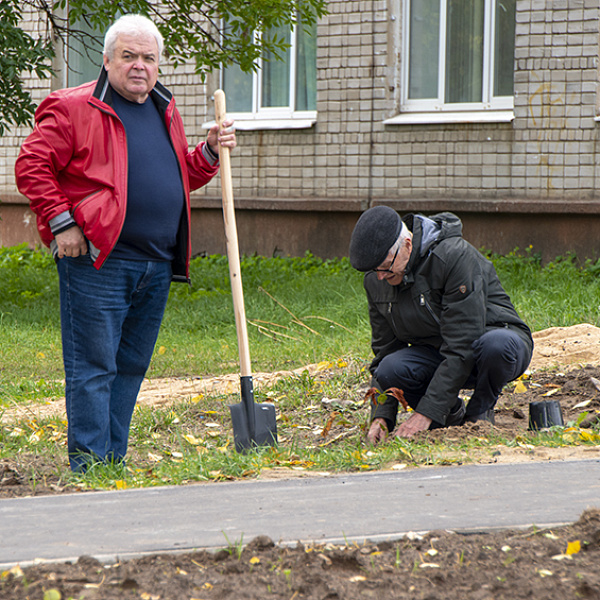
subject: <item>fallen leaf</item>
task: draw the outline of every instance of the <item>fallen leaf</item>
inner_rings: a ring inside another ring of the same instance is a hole
[[[126,481],[122,480],[116,480],[115,483],[117,490],[122,490],[127,488],[127,485]]]
[[[582,408],[587,406],[593,401],[590,399],[587,400],[583,401],[573,406],[573,410],[574,409]]]
[[[545,569],[540,569],[539,571],[538,569],[538,574],[542,577],[552,576],[553,574],[553,572]]]
[[[361,575],[357,575],[350,578],[349,579],[350,582],[359,582],[366,581],[366,577]]]
[[[2,572],[2,578],[3,578],[9,575],[9,574],[14,576],[15,577],[21,577],[23,576],[23,572],[20,566],[20,565],[17,564],[9,570],[7,571]]]
[[[160,355],[164,355],[166,351],[166,347],[162,346],[161,345],[158,349],[158,354]]]
[[[187,434],[182,437],[190,444],[196,446],[200,444],[200,442],[194,435],[190,434]]]
[[[557,393],[560,389],[561,388],[555,388],[549,391],[542,395],[545,397],[551,396]]]
[[[328,419],[326,424],[325,426],[319,434],[323,437],[327,437],[336,418],[339,414],[338,412],[333,412]]]
[[[514,392],[517,393],[523,393],[527,392],[527,387],[523,382],[519,380],[516,384],[514,388]]]
[[[249,560],[250,564],[255,565],[260,563],[261,562],[259,557],[255,556],[254,556]]]
[[[62,596],[61,592],[57,589],[54,588],[47,590],[44,593],[43,600],[61,600]]]
[[[440,565],[439,565],[435,563],[422,563],[418,566],[420,566],[420,568],[440,568]]]
[[[566,554],[570,556],[579,552],[580,552],[581,548],[581,542],[578,540],[576,540],[572,542],[569,542],[567,547]]]

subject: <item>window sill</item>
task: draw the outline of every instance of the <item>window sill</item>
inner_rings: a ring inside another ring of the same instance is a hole
[[[316,122],[316,118],[298,119],[267,119],[245,120],[238,118],[235,121],[235,130],[240,131],[277,130],[294,129],[308,129],[314,126]],[[215,120],[202,124],[202,129],[209,129],[215,124]]]
[[[383,121],[383,125],[435,124],[454,123],[508,123],[514,120],[514,110],[491,110],[485,111],[428,112],[403,113],[389,119]]]

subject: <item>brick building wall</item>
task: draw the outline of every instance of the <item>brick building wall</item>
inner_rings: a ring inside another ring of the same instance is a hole
[[[360,212],[372,204],[385,203],[402,212],[453,210],[463,219],[466,237],[476,245],[504,252],[529,246],[549,258],[572,250],[581,256],[598,257],[595,233],[600,225],[600,204],[595,187],[600,167],[597,141],[599,12],[598,0],[517,0],[513,121],[467,122],[389,123],[400,113],[402,53],[402,0],[329,0],[329,13],[319,21],[317,41],[317,121],[307,129],[238,130],[239,145],[232,157],[234,195],[236,199],[240,245],[243,252],[302,254],[306,249],[323,256],[345,255],[351,230]],[[206,124],[215,117],[210,94],[219,85],[216,74],[203,85],[190,67],[179,67],[176,72],[164,67],[162,81],[174,91],[191,144],[204,137]],[[221,252],[225,250],[220,202],[219,178],[194,195],[193,242],[195,252]],[[1,139],[0,192],[4,217],[8,201],[18,202],[12,171],[17,150],[27,130],[18,129]],[[32,82],[37,100],[50,89]],[[6,244],[6,230],[0,223],[1,243]]]

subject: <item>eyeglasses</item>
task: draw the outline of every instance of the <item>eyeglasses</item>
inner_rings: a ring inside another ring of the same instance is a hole
[[[389,273],[394,273],[391,269],[395,261],[399,251],[401,244],[398,244],[398,246],[391,262],[389,266],[389,268],[384,269],[380,268],[376,268],[372,270],[376,272]]]

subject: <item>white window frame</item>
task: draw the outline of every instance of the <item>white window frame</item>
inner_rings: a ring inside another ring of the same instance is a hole
[[[311,128],[317,121],[317,110],[299,111],[294,109],[296,97],[297,37],[297,27],[292,26],[290,36],[290,78],[290,87],[289,91],[290,105],[286,107],[264,107],[260,105],[262,85],[262,58],[257,59],[257,69],[251,74],[253,79],[252,86],[252,112],[228,112],[228,116],[236,121],[236,130],[284,129],[290,129]],[[220,85],[223,86],[222,70],[220,76]]]
[[[385,121],[386,124],[407,123],[472,122],[508,122],[514,120],[514,96],[493,96],[494,79],[495,11],[497,0],[485,0],[482,93],[482,101],[470,103],[446,103],[443,98],[445,90],[446,30],[447,0],[440,0],[439,62],[438,83],[438,97],[433,99],[408,99],[409,83],[410,20],[410,0],[403,0],[402,21],[402,56],[407,58],[402,63],[401,69],[402,95],[400,105],[401,114]]]

